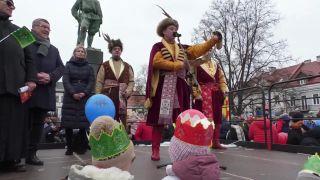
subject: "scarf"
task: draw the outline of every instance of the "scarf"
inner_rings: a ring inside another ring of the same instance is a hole
[[[50,39],[44,39],[39,36],[36,32],[32,31],[32,33],[35,37],[38,44],[40,44],[39,48],[38,46],[37,54],[44,55],[42,56],[47,56],[48,54],[49,49],[50,45]]]
[[[4,13],[0,12],[0,20],[8,20],[9,19],[9,15],[8,15]]]
[[[176,90],[177,80],[177,78],[185,79],[185,70],[183,69],[177,72],[166,72],[161,74],[164,75],[164,79],[161,97],[160,108],[158,124],[172,124],[173,120],[172,121],[173,109],[176,109],[180,107],[178,98]],[[180,49],[176,43],[174,44],[174,48],[171,48],[170,44],[168,43],[164,40],[162,40],[162,42],[165,47],[161,51],[163,57],[167,57],[165,59],[169,60],[171,58],[177,60],[179,60],[179,55]],[[167,55],[166,51],[168,51],[170,55]]]

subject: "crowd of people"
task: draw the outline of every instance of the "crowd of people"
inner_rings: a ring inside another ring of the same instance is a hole
[[[302,146],[319,146],[320,140],[320,127],[318,123],[318,120],[320,113],[317,113],[317,117],[314,117],[309,114],[305,114],[298,110],[287,113],[282,113],[275,116],[272,121],[266,115],[265,121],[260,107],[256,111],[254,116],[251,116],[246,119],[235,117],[230,120],[232,121],[223,121],[223,127],[221,130],[221,134],[220,138],[224,139],[242,141],[251,141],[261,143],[267,142],[269,148],[271,148],[271,137],[270,135],[272,127],[272,143],[275,144],[304,145]],[[267,137],[267,140],[264,138]]]

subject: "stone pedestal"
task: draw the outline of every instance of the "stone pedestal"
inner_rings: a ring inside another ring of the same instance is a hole
[[[93,69],[96,76],[98,71],[98,70],[101,65],[103,62],[103,52],[99,49],[87,49],[87,59],[89,64]]]

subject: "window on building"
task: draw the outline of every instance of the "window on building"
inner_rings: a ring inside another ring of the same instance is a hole
[[[294,107],[295,105],[295,98],[296,97],[292,96],[290,98],[290,106]]]
[[[280,96],[278,95],[276,95],[274,96],[275,104],[279,104],[280,102]]]
[[[306,80],[304,79],[305,80],[301,80],[300,79],[299,84],[302,85],[306,84]]]
[[[315,105],[320,104],[319,101],[319,99],[318,94],[313,94],[313,102]]]
[[[307,107],[307,100],[306,96],[301,96],[302,109],[305,110],[309,109]]]
[[[59,95],[56,95],[56,102],[59,102]]]

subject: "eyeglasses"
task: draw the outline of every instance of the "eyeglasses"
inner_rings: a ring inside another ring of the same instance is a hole
[[[15,7],[12,1],[6,0],[1,0],[6,3],[7,6],[12,8],[15,9]]]
[[[47,30],[51,31],[50,27],[45,25],[36,25],[44,29],[49,29]]]

